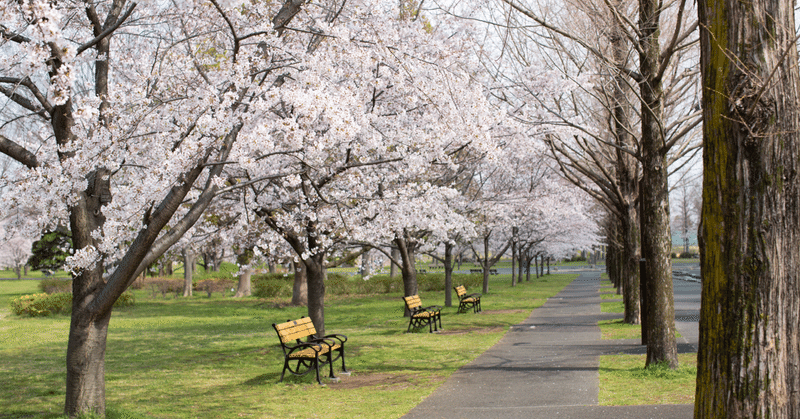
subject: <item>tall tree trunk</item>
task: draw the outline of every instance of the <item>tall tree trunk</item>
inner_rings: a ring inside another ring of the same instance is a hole
[[[452,291],[453,283],[452,279],[453,267],[453,251],[454,245],[446,241],[445,246],[445,251],[443,263],[444,267],[445,275],[445,307],[452,307]]]
[[[490,251],[489,246],[489,242],[490,234],[486,234],[483,239],[484,249],[484,258],[481,262],[482,269],[483,273],[483,286],[482,290],[483,294],[487,294],[489,290],[489,270],[490,266],[489,259],[490,259],[489,254]]]
[[[800,283],[800,180],[798,174],[800,163],[800,77],[798,70],[793,2],[774,0],[751,2],[699,0],[698,4],[701,26],[701,66],[703,79],[704,149],[704,186],[700,235],[703,284],[694,418],[800,418]]]
[[[294,278],[292,300],[291,304],[295,306],[304,306],[308,304],[308,294],[307,271],[304,263],[293,263]]]
[[[371,263],[371,254],[370,250],[365,250],[361,256],[361,273],[362,277],[367,277],[372,274]]]
[[[104,372],[106,343],[111,310],[97,310],[92,304],[105,283],[103,278],[104,260],[99,260],[92,266],[85,268],[73,279],[72,290],[72,310],[66,360],[66,381],[65,414],[70,417],[75,417],[84,412],[95,412],[102,416],[105,416],[105,381]],[[88,176],[88,189],[80,194],[78,203],[70,209],[70,226],[74,249],[80,249],[98,245],[92,233],[103,226],[105,218],[102,214],[101,208],[103,203],[110,201],[110,191],[100,186],[99,178],[109,174],[105,169],[99,169]],[[105,194],[109,194],[107,200],[103,199]]]
[[[513,288],[516,284],[517,279],[516,274],[516,270],[517,246],[517,242],[516,237],[518,229],[517,227],[512,227],[512,243],[511,247],[512,251],[512,255],[511,259],[512,263],[511,272],[512,272],[511,277],[511,285]]]
[[[624,322],[627,324],[640,324],[640,288],[639,263],[640,259],[639,248],[640,233],[638,227],[639,225],[635,205],[632,200],[626,207],[619,221],[621,226],[620,230],[622,242],[622,248],[618,258],[618,265],[620,269],[620,283],[622,290],[624,309]]]
[[[415,265],[415,255],[414,255],[416,244],[413,240],[410,239],[406,233],[404,233],[404,237],[399,237],[394,240],[401,257],[401,270],[404,287],[404,296],[409,296],[419,294]],[[404,314],[406,317],[410,315],[406,307]]]
[[[640,70],[642,79],[639,84],[642,104],[641,121],[642,136],[641,141],[642,177],[639,190],[642,205],[641,224],[642,232],[641,253],[645,260],[647,297],[643,310],[647,310],[647,355],[646,366],[665,361],[672,369],[678,366],[675,330],[671,257],[671,236],[670,232],[668,171],[666,152],[665,134],[662,129],[664,101],[660,65],[660,0],[639,0]]]
[[[317,336],[325,336],[325,318],[324,313],[325,281],[324,254],[319,253],[303,260],[306,269],[308,290],[308,315],[312,320],[316,328]]]
[[[237,255],[237,264],[239,265],[240,269],[236,293],[234,294],[234,298],[249,296],[251,295],[251,277],[254,270],[251,265],[254,258],[254,249],[251,247],[245,249]]]
[[[252,294],[251,289],[251,278],[254,271],[252,267],[248,266],[239,273],[237,288],[236,292],[233,297],[235,298],[249,296]]]
[[[195,263],[195,253],[188,247],[183,250],[182,254],[184,259],[184,275],[183,296],[188,297],[193,295],[193,275]]]
[[[392,279],[396,277],[399,266],[395,263],[392,261],[402,259],[401,258],[400,252],[397,247],[392,247],[391,250],[391,256],[392,262],[390,264],[390,278]]]

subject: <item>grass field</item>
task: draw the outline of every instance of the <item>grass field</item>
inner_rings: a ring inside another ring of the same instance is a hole
[[[146,291],[136,291],[136,307],[115,311],[110,326],[106,359],[106,396],[109,418],[239,418],[375,417],[386,418],[403,416],[455,371],[496,343],[511,326],[520,322],[576,276],[552,275],[510,288],[510,275],[492,276],[489,294],[483,296],[483,315],[455,314],[456,306],[443,309],[443,333],[406,333],[407,319],[403,318],[400,294],[326,298],[326,331],[347,334],[347,364],[353,375],[320,388],[310,374],[302,378],[290,377],[278,384],[283,358],[272,324],[306,315],[306,308],[288,306],[288,301],[195,296],[191,298],[153,297]],[[8,301],[21,295],[38,292],[37,281],[0,280],[0,354],[4,366],[0,371],[0,417],[60,417],[64,396],[64,360],[69,322],[68,317],[24,318],[9,315]],[[424,304],[443,304],[443,293],[422,293]]]

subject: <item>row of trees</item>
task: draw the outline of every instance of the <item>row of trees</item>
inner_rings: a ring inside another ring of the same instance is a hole
[[[639,0],[549,2],[502,0],[485,9],[447,9],[491,24],[498,32],[486,63],[498,80],[497,99],[513,103],[521,110],[520,119],[534,127],[550,127],[546,140],[564,176],[598,200],[609,212],[605,229],[610,248],[609,274],[623,287],[626,323],[642,322],[643,342],[647,344],[647,365],[664,362],[677,366],[670,258],[669,173],[681,173],[699,151],[701,119],[704,168],[701,217],[699,231],[703,288],[695,417],[796,417],[798,413],[800,336],[792,325],[798,314],[798,277],[797,206],[798,65],[794,2],[771,0],[753,3],[732,1],[702,2]],[[531,65],[540,62],[574,84],[557,97],[531,94],[543,82],[529,74]],[[683,235],[688,227],[686,190],[681,206]],[[507,86],[516,87],[522,93],[513,96]],[[551,128],[552,120],[566,130]]]
[[[171,250],[192,259],[192,246],[210,242],[236,249],[243,276],[256,255],[293,256],[307,279],[307,305],[319,333],[324,333],[325,269],[368,249],[399,249],[384,255],[401,267],[406,294],[417,293],[413,254],[442,244],[447,261],[457,243],[508,241],[513,226],[516,243],[535,242],[536,251],[554,253],[595,240],[584,200],[548,169],[541,141],[511,117],[508,104],[491,100],[484,86],[485,74],[472,54],[478,47],[471,29],[452,19],[426,20],[415,1],[391,5],[375,1],[270,2],[180,1],[147,3],[112,0],[74,3],[39,1],[5,3],[1,6],[0,91],[5,97],[0,151],[19,164],[3,175],[2,215],[25,212],[7,227],[33,237],[68,225],[74,251],[66,261],[73,274],[73,306],[67,354],[66,415],[105,411],[104,364],[105,344],[113,303],[147,267]]]

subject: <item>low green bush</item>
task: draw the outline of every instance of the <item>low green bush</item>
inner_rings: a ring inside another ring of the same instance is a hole
[[[47,294],[64,293],[72,293],[72,280],[67,279],[53,278],[45,278],[40,281],[38,285],[39,289],[43,292]]]
[[[391,278],[387,275],[376,275],[365,279],[357,275],[353,276],[341,273],[334,273],[328,272],[325,286],[327,295],[365,295],[384,294],[392,292],[400,292],[404,289],[401,275]],[[282,298],[291,297],[294,278],[294,274],[260,274],[254,276],[252,280],[252,295],[261,298]],[[436,291],[443,291],[445,283],[445,273],[419,273],[417,277],[419,292]],[[470,290],[481,290],[483,277],[479,274],[452,274],[452,286],[465,285]]]
[[[24,295],[11,301],[11,308],[13,313],[20,316],[39,317],[43,317],[58,314],[67,314],[71,313],[72,303],[72,293],[56,293],[52,294],[42,293],[38,294]]]
[[[209,279],[203,280],[199,282],[195,285],[195,289],[199,291],[205,291],[210,299],[214,292],[222,293],[224,297],[227,290],[234,287],[234,281],[230,279],[222,278],[217,279]]]
[[[255,275],[251,279],[251,283],[252,295],[259,298],[283,298],[292,296],[292,291],[294,278],[294,274],[272,274],[268,273]]]
[[[43,317],[61,314],[70,314],[72,309],[72,293],[66,292],[48,294],[44,293],[24,295],[11,301],[11,309],[13,313],[20,316],[37,317]],[[121,308],[134,306],[135,302],[134,294],[130,291],[126,291],[115,302],[114,307]]]

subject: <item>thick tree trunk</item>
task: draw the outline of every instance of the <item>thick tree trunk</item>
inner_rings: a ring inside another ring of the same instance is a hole
[[[641,248],[642,256],[645,260],[647,297],[643,310],[647,310],[647,355],[646,366],[656,363],[667,362],[672,369],[678,366],[675,332],[671,257],[671,243],[668,186],[668,168],[666,158],[665,134],[662,129],[664,100],[660,68],[660,22],[661,2],[657,0],[639,0],[640,70],[642,79],[639,84],[642,104],[641,129],[642,177],[639,190],[642,207],[641,220],[642,237]]]
[[[414,254],[416,243],[406,237],[403,238],[397,238],[394,240],[401,257],[401,271],[404,287],[404,296],[409,296],[419,294],[415,265],[415,256]],[[410,315],[406,307],[404,314],[406,317]]]
[[[392,279],[396,277],[399,266],[396,263],[392,262],[390,264],[390,278]],[[391,259],[393,260],[397,260],[401,258],[401,256],[398,248],[394,247],[392,247],[391,252]]]
[[[193,251],[189,248],[185,248],[182,253],[184,260],[184,275],[183,296],[188,297],[193,295],[193,275],[195,263],[195,255]]]
[[[638,227],[639,225],[635,206],[632,200],[620,220],[621,230],[622,248],[619,256],[620,280],[622,291],[624,307],[624,322],[628,324],[640,324],[640,289],[639,262],[640,258],[639,249],[639,245],[640,233]]]
[[[291,304],[295,306],[304,306],[308,304],[308,287],[305,263],[294,263],[293,266],[294,273],[293,292]]]
[[[628,115],[629,102],[626,75],[618,73],[615,77],[614,92],[614,134],[616,142],[619,147],[616,151],[617,162],[616,173],[622,201],[617,204],[619,235],[621,246],[619,257],[619,276],[618,280],[623,292],[623,300],[625,309],[624,322],[628,324],[639,324],[640,320],[639,247],[640,233],[635,201],[638,193],[638,161],[623,149],[635,150],[636,146],[631,130]],[[614,59],[617,65],[627,65],[628,48],[623,28],[615,24],[611,41]],[[618,9],[621,2],[617,2]]]
[[[800,77],[798,70],[793,2],[770,0],[760,2],[714,1],[700,0],[698,4],[701,26],[701,66],[703,77],[704,149],[704,183],[701,227],[701,269],[703,281],[695,418],[800,418],[800,283],[800,180],[798,174],[800,163]]]
[[[365,250],[361,256],[361,273],[362,277],[367,277],[372,275],[371,263],[372,261],[371,254],[370,250]]]
[[[70,327],[66,364],[67,368],[65,410],[65,414],[70,417],[74,417],[83,412],[95,412],[103,417],[105,413],[105,383],[104,379],[105,353],[109,321],[111,316],[110,312],[98,318],[83,310],[73,311]]]
[[[325,336],[325,330],[324,302],[325,292],[325,279],[324,254],[316,254],[304,260],[303,262],[306,268],[308,289],[308,314],[315,326],[317,332],[317,336]]]
[[[248,265],[247,267],[243,269],[239,274],[237,288],[236,292],[233,297],[236,298],[248,296],[252,295],[251,288],[251,279],[254,269]]]
[[[453,283],[452,279],[453,267],[453,251],[454,245],[449,243],[445,243],[445,251],[443,264],[445,273],[445,307],[452,307],[452,291]]]

